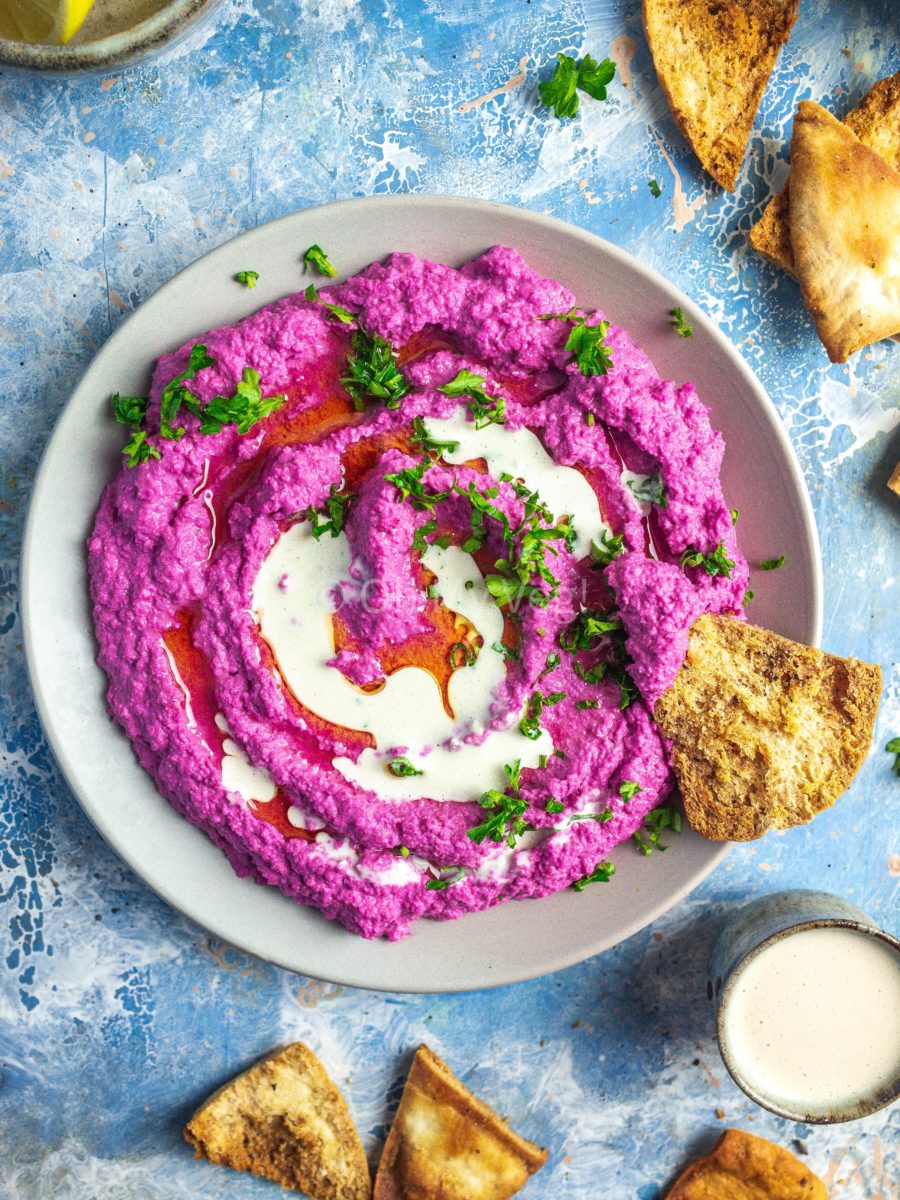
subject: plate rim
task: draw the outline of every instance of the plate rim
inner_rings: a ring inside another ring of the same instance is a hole
[[[119,847],[102,805],[82,787],[57,730],[37,664],[36,632],[28,599],[32,591],[40,507],[51,482],[45,467],[62,434],[63,419],[89,381],[98,358],[121,341],[132,320],[152,301],[158,303],[184,286],[190,275],[231,254],[235,243],[273,235],[272,231],[299,218],[315,220],[318,213],[333,219],[364,209],[450,208],[475,214],[486,210],[525,222],[546,233],[582,240],[586,247],[634,270],[655,286],[676,296],[690,311],[691,321],[712,337],[717,353],[725,354],[760,407],[777,441],[799,502],[799,519],[808,544],[811,571],[810,608],[814,635],[810,644],[819,645],[822,636],[824,583],[820,541],[810,494],[799,460],[773,400],[737,348],[715,322],[676,285],[640,259],[598,235],[554,216],[511,204],[456,195],[400,193],[344,199],[301,208],[237,234],[189,262],[132,310],[93,356],[61,408],[41,454],[29,500],[20,553],[19,597],[25,659],[31,690],[42,729],[65,782],[100,835],[144,884],[194,924],[247,953],[297,974],[311,973],[288,956],[261,950],[228,928],[228,918],[198,917],[171,888],[155,880],[139,858]],[[446,994],[497,987],[544,976],[578,963],[621,943],[648,926],[695,890],[723,860],[733,844],[723,843],[710,850],[706,863],[693,869],[689,879],[631,920],[622,924],[614,937],[601,937],[592,945],[549,956],[538,967],[510,967],[496,978],[466,979],[440,987],[398,986],[395,980],[387,990],[364,971],[329,972],[315,977],[346,986],[413,994]],[[207,837],[178,814],[188,830]],[[230,873],[233,869],[222,854],[222,862]],[[86,554],[83,559],[83,575],[87,577]],[[113,725],[120,738],[126,736],[118,726]],[[135,769],[147,774],[138,762]],[[87,636],[95,637],[92,625]]]

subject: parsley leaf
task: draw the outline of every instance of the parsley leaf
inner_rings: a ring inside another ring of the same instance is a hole
[[[400,493],[401,500],[409,500],[413,507],[423,511],[433,511],[436,503],[447,498],[450,492],[427,492],[423,483],[424,472],[431,464],[421,461],[411,468],[404,468],[398,472],[383,476],[387,482],[393,483]]]
[[[771,571],[776,570],[782,567],[786,560],[786,556],[781,554],[778,558],[763,560],[759,563],[759,568],[764,571]]]
[[[592,540],[590,548],[590,557],[599,568],[604,568],[608,566],[625,551],[623,535],[612,535],[611,531],[604,529],[600,541]]]
[[[349,494],[340,493],[336,485],[332,483],[329,494],[322,510],[317,510],[311,506],[306,510],[304,515],[309,519],[312,524],[311,532],[317,541],[327,532],[330,532],[332,537],[336,537],[343,530],[346,518],[346,507],[351,498]]]
[[[235,277],[236,281],[244,285],[249,289],[254,289],[259,278],[259,273],[251,270],[238,271]]]
[[[477,649],[465,641],[458,641],[451,646],[449,652],[449,659],[451,668],[456,669],[463,667],[474,665],[478,655]]]
[[[337,271],[321,247],[317,244],[312,244],[303,255],[303,270],[316,270],[321,275],[333,278],[337,276]]]
[[[651,178],[648,182],[648,186],[651,193],[654,198],[658,198],[661,196],[662,192],[660,185],[655,178]]]
[[[608,806],[598,813],[578,813],[573,815],[569,818],[571,822],[590,820],[595,820],[602,824],[608,823],[614,816],[612,809]]]
[[[571,352],[578,369],[587,377],[606,375],[614,365],[610,348],[605,344],[605,338],[609,328],[609,322],[601,321],[593,325],[588,325],[586,316],[579,317],[575,315],[574,310],[567,314],[553,314],[544,319],[557,319],[565,321],[573,326],[565,344],[565,350]]]
[[[592,648],[604,635],[621,632],[623,623],[617,618],[611,618],[584,609],[559,636],[559,645],[568,652]]]
[[[720,576],[731,577],[731,572],[735,565],[734,561],[729,559],[725,553],[723,543],[720,542],[714,551],[706,555],[692,547],[688,547],[681,555],[681,566],[683,571],[687,566],[700,567],[709,575],[713,577]]]
[[[329,315],[333,317],[341,323],[347,325],[351,324],[356,320],[356,316],[341,306],[329,303],[321,299],[314,285],[310,284],[304,292],[304,296],[307,301],[318,304],[327,311]]]
[[[643,790],[640,784],[634,781],[624,780],[620,786],[619,791],[620,795],[625,803],[630,802],[634,796]]]
[[[505,841],[510,848],[514,848],[516,841],[528,828],[524,815],[528,802],[519,795],[520,771],[521,763],[518,759],[515,763],[504,765],[512,794],[501,792],[491,789],[481,796],[479,802],[482,808],[492,813],[484,822],[467,830],[467,836],[480,845],[487,839],[500,843]]]
[[[685,317],[684,311],[680,306],[669,310],[670,319],[670,323],[682,339],[690,338],[693,334],[693,328],[688,323]]]
[[[215,396],[203,407],[187,400],[187,405],[200,419],[200,433],[210,435],[220,433],[226,424],[235,424],[240,435],[247,433],[256,423],[272,414],[288,399],[284,393],[263,399],[259,385],[260,375],[255,369],[247,367],[242,371],[242,380],[236,384],[233,397]]]
[[[541,729],[541,718],[544,707],[552,707],[565,699],[565,693],[560,691],[554,692],[545,696],[536,690],[527,702],[525,713],[519,724],[519,729],[522,734],[532,740],[536,740],[540,737]]]
[[[573,885],[575,891],[582,892],[590,883],[597,882],[608,882],[615,873],[615,864],[608,862],[601,862],[597,866],[591,873],[575,881]]]
[[[508,646],[499,639],[492,644],[492,649],[503,656],[506,660],[515,661],[519,660],[519,654],[518,650]]]
[[[127,457],[127,467],[133,467],[152,459],[157,460],[161,458],[160,451],[146,441],[147,433],[143,430],[136,430],[121,452]]]
[[[193,379],[198,371],[212,365],[214,360],[209,356],[206,345],[198,343],[191,347],[188,365],[184,372],[176,376],[167,384],[162,393],[160,403],[160,437],[169,440],[179,440],[185,433],[184,427],[173,427],[173,422],[182,404],[196,413],[200,404],[193,395],[184,385],[185,381]]]
[[[545,810],[548,814],[554,815],[562,812],[565,807],[563,803],[553,799],[548,799],[546,803]]]
[[[542,102],[553,109],[557,118],[575,118],[579,108],[578,88],[599,101],[607,97],[606,85],[611,82],[615,74],[615,66],[608,57],[598,64],[590,55],[585,55],[579,64],[573,57],[558,52],[554,73],[549,80],[540,83],[539,91]]]
[[[413,418],[412,425],[413,432],[410,438],[411,443],[424,453],[434,458],[438,457],[444,452],[452,453],[458,448],[459,442],[450,440],[442,441],[431,437],[422,417],[418,416]]]
[[[669,847],[660,841],[663,830],[670,829],[677,834],[682,831],[682,820],[681,813],[676,809],[665,806],[651,810],[645,817],[643,830],[635,832],[632,836],[636,844],[644,855],[648,856],[652,853],[654,848],[664,851]],[[647,832],[645,837],[643,831]]]
[[[440,890],[444,890],[462,881],[465,877],[465,872],[460,868],[456,868],[457,872],[456,876],[453,878],[430,879],[426,884],[426,889],[435,891]]]
[[[664,509],[668,507],[668,501],[660,475],[659,470],[640,483],[633,480],[627,480],[627,486],[637,500],[655,504]]]
[[[501,397],[490,396],[485,392],[486,378],[465,369],[461,369],[455,378],[437,389],[449,397],[466,397],[475,422],[475,428],[479,431],[491,424],[505,424],[505,400]]]
[[[143,397],[124,396],[116,392],[112,398],[114,413],[117,422],[131,426],[135,429],[139,429],[145,419],[147,410],[149,406],[149,398]]]
[[[888,741],[885,747],[887,752],[896,756],[892,769],[896,774],[900,775],[900,737],[894,737]]]
[[[420,776],[424,775],[424,771],[418,768],[412,763],[410,759],[404,756],[399,756],[388,762],[387,767],[388,771],[396,777],[401,778]]]
[[[364,411],[367,398],[382,400],[388,409],[397,409],[409,389],[409,384],[397,367],[395,355],[391,343],[377,334],[370,334],[360,328],[353,333],[351,341],[351,351],[347,359],[348,374],[341,379],[351,397],[356,411]]]
[[[551,652],[547,656],[544,669],[539,674],[536,678],[536,682],[556,669],[560,665],[561,659],[560,655],[555,652]]]

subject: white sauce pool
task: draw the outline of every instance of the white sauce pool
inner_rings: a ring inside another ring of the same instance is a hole
[[[751,1088],[784,1107],[818,1116],[849,1107],[890,1084],[900,1071],[900,954],[878,939],[842,927],[807,930],[782,938],[751,961],[738,978],[727,1006],[724,1027],[733,1062]]]

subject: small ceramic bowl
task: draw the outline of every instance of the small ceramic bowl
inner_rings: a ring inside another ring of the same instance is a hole
[[[872,1114],[900,1098],[900,1069],[896,1070],[892,1079],[855,1100],[823,1107],[810,1105],[812,1111],[786,1104],[785,1100],[763,1090],[759,1082],[753,1083],[747,1078],[746,1061],[742,1067],[729,1036],[727,1017],[730,1004],[745,971],[757,958],[776,943],[804,931],[822,929],[847,930],[878,941],[894,951],[900,969],[900,941],[879,928],[865,912],[839,897],[816,891],[797,890],[775,893],[742,907],[719,935],[710,960],[707,993],[715,1008],[718,1042],[723,1061],[734,1081],[755,1102],[779,1116],[802,1123],[825,1124],[855,1120]],[[811,1021],[817,1020],[817,1012],[810,1012]]]
[[[47,72],[107,71],[147,58],[180,41],[216,8],[220,0],[172,0],[130,28],[88,40],[77,40],[66,45],[35,44],[0,38],[0,66]],[[93,14],[88,14],[87,23],[91,22]]]

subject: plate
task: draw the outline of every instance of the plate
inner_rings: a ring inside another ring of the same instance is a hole
[[[24,540],[21,598],[26,653],[38,711],[61,769],[90,818],[115,850],[163,898],[219,937],[278,965],[340,984],[393,991],[450,992],[506,984],[554,971],[602,951],[641,929],[683,898],[721,861],[728,848],[686,832],[663,854],[643,858],[627,843],[614,854],[618,872],[611,886],[507,904],[451,922],[420,921],[404,942],[365,941],[270,888],[236,877],[223,854],[160,796],[105,708],[105,676],[96,664],[84,549],[103,486],[120,467],[122,433],[109,416],[110,393],[146,394],[154,359],[219,324],[230,324],[261,306],[304,286],[300,259],[307,246],[319,242],[347,275],[396,249],[458,265],[497,243],[515,246],[535,269],[566,284],[585,308],[597,307],[631,333],[664,378],[694,382],[728,444],[722,473],[726,499],[741,512],[741,546],[751,564],[776,552],[786,554],[790,568],[754,578],[753,621],[800,641],[817,644],[821,629],[821,562],[812,508],[797,460],[771,401],[743,360],[715,325],[662,277],[607,242],[556,219],[502,205],[459,198],[388,196],[340,202],[296,213],[241,235],[190,265],[141,306],[100,350],[63,412],[43,457],[33,494]],[[674,336],[666,314],[680,304],[696,332],[687,341]],[[253,268],[261,277],[253,292],[230,282],[236,271]]]

